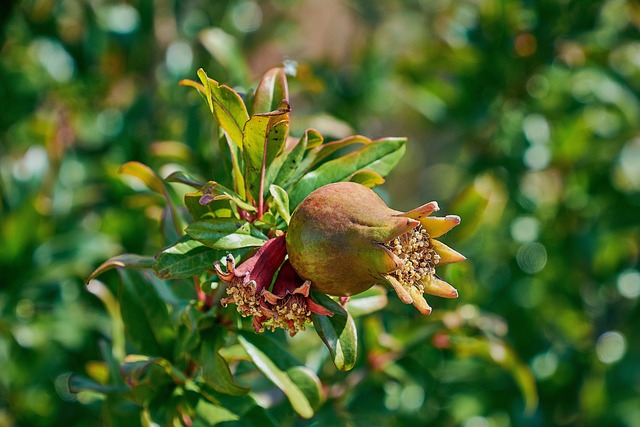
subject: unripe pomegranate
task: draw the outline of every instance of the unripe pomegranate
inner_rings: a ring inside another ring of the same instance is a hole
[[[459,216],[428,217],[432,213],[440,209],[435,201],[408,212],[402,212],[391,209],[373,190],[360,184],[349,182],[341,182],[323,186],[310,194],[298,206],[292,215],[286,237],[287,252],[291,265],[300,277],[311,282],[311,288],[335,296],[350,296],[364,291],[377,283],[389,283],[403,302],[412,304],[424,314],[429,314],[431,309],[424,298],[423,292],[448,298],[457,298],[457,290],[436,276],[434,266],[462,261],[466,258],[435,239],[460,223]]]

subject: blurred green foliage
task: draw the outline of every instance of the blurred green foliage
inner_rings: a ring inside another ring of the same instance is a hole
[[[640,424],[639,266],[640,209],[640,6],[624,0],[340,1],[157,1],[7,0],[0,7],[0,269],[0,426],[130,425],[131,409],[121,403],[67,391],[67,377],[74,371],[100,381],[105,344],[119,339],[102,303],[82,282],[101,261],[121,252],[152,254],[160,249],[161,199],[117,175],[120,164],[137,159],[165,176],[180,168],[223,181],[227,167],[221,164],[206,107],[192,90],[176,85],[181,78],[194,78],[199,66],[221,82],[243,87],[283,60],[297,61],[297,76],[291,83],[292,133],[298,137],[307,126],[338,139],[357,131],[372,138],[389,135],[408,136],[407,155],[382,188],[394,208],[407,209],[433,199],[464,220],[447,238],[470,260],[448,268],[443,275],[461,291],[458,300],[437,303],[433,316],[425,318],[392,298],[385,310],[356,320],[363,343],[356,368],[348,373],[337,372],[313,336],[302,334],[289,342],[289,349],[328,384],[326,402],[312,421],[297,420],[287,402],[266,383],[256,391],[282,425],[424,425],[503,426],[590,425],[634,426]],[[537,381],[539,405],[528,415],[518,384],[527,384],[525,363]],[[105,286],[117,292],[116,275],[104,275]],[[250,369],[239,365],[240,380],[252,381]]]

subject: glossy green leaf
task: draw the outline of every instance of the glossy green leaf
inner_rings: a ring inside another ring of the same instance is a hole
[[[290,219],[289,200],[288,194],[285,190],[280,187],[276,185],[271,185],[269,189],[271,195],[275,204],[276,209],[278,213],[285,221],[288,225]]]
[[[332,359],[336,368],[342,371],[348,371],[352,369],[355,364],[357,357],[357,330],[352,317],[342,306],[326,295],[319,292],[315,292],[311,295],[315,301],[335,314],[331,317],[312,313],[313,324],[318,334],[329,350]]]
[[[209,269],[212,269],[213,262],[220,259],[224,254],[215,250],[188,236],[183,236],[180,240],[173,245],[162,250],[156,257],[157,261],[153,267],[154,273],[161,279],[165,280],[187,278],[197,275]]]
[[[120,269],[119,272],[122,283],[120,297],[121,316],[125,325],[125,331],[127,336],[140,353],[154,355],[161,355],[168,354],[168,347],[174,337],[174,331],[167,304],[161,297],[155,286],[145,277],[137,271]]]
[[[222,335],[223,331],[219,331],[217,335],[211,332],[205,333],[203,331],[200,355],[200,362],[202,365],[202,377],[207,384],[218,392],[234,396],[246,394],[249,390],[249,388],[238,385],[235,381],[226,360],[218,353],[224,342]]]
[[[266,191],[265,187],[261,187],[261,181],[267,170],[278,154],[282,152],[288,135],[289,123],[289,106],[285,103],[278,110],[268,113],[253,115],[244,128],[244,148],[243,152],[246,170],[245,176],[247,192],[253,196],[254,200],[260,200],[260,190]]]
[[[211,111],[227,137],[241,149],[243,146],[243,128],[245,124],[249,119],[245,104],[237,92],[225,85],[221,85],[217,81],[210,79],[202,69],[198,69],[198,75],[205,89],[205,94]]]
[[[255,92],[253,104],[253,113],[267,113],[278,109],[282,101],[289,99],[287,80],[285,72],[283,68],[273,68],[264,74]]]
[[[223,218],[197,221],[189,225],[186,230],[187,234],[191,237],[214,249],[229,250],[252,246],[261,246],[268,239],[264,235],[249,223],[239,220]]]
[[[304,418],[311,418],[321,403],[322,392],[319,380],[315,374],[301,365],[294,357],[283,351],[280,345],[264,335],[257,335],[252,332],[238,331],[238,340],[245,349],[258,369],[286,395],[295,411]]]
[[[312,191],[327,184],[346,180],[355,173],[361,170],[369,170],[377,173],[382,176],[388,174],[401,158],[405,150],[406,138],[386,138],[377,140],[363,146],[347,155],[328,162],[303,176],[289,192],[291,206],[292,210]]]
[[[144,269],[153,267],[155,264],[155,259],[152,257],[144,256],[133,254],[122,254],[111,258],[102,264],[87,278],[86,283],[87,283],[99,275],[111,269],[119,267],[124,268],[139,268]]]

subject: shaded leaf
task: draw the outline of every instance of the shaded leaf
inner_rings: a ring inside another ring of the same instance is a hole
[[[108,270],[119,267],[124,268],[139,268],[144,269],[153,267],[155,264],[155,259],[152,257],[144,256],[133,254],[121,254],[106,261],[102,264],[87,278],[86,283],[90,282],[94,278]]]
[[[232,219],[220,218],[197,221],[189,225],[186,230],[187,234],[191,237],[214,249],[229,250],[252,246],[261,246],[267,239],[265,236],[248,222]]]
[[[312,312],[313,323],[316,331],[329,350],[331,357],[336,368],[342,371],[348,371],[352,369],[355,364],[357,357],[357,332],[355,323],[349,313],[339,304],[325,294],[318,292],[312,292],[312,299],[335,314],[331,317],[316,314]]]
[[[249,390],[249,388],[238,385],[235,381],[233,377],[226,361],[219,353],[220,348],[224,345],[224,338],[211,333],[203,333],[200,355],[200,362],[202,365],[202,377],[207,384],[218,392],[234,396],[246,394]],[[222,331],[217,333],[221,335]]]
[[[120,270],[119,271],[122,283],[120,297],[120,309],[125,328],[126,335],[141,353],[155,355],[169,354],[168,346],[174,337],[174,332],[170,318],[167,304],[161,298],[154,285],[135,270]]]
[[[127,391],[128,387],[121,385],[113,385],[103,384],[79,375],[73,374],[68,377],[67,387],[69,392],[74,393],[78,393],[82,391],[92,391],[105,394],[118,393],[122,393]]]

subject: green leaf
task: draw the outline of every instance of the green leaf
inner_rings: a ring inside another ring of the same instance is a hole
[[[261,246],[268,239],[264,235],[249,223],[244,221],[227,218],[217,218],[198,221],[189,225],[186,230],[187,234],[191,237],[214,249],[229,250],[252,246]]]
[[[239,94],[228,86],[219,84],[218,82],[208,77],[206,73],[203,69],[199,69],[197,73],[205,89],[205,94],[211,111],[228,139],[233,142],[242,150],[243,144],[243,128],[245,124],[249,119],[245,104]]]
[[[253,113],[264,113],[273,111],[279,108],[282,101],[289,99],[287,80],[285,72],[283,68],[273,68],[264,74],[255,92],[253,104]]]
[[[67,387],[70,393],[77,393],[83,391],[93,391],[104,394],[119,393],[127,392],[128,387],[121,385],[118,386],[114,385],[103,384],[82,376],[73,374],[68,377]]]
[[[117,267],[126,268],[139,268],[144,269],[153,267],[155,264],[155,259],[152,257],[144,256],[133,254],[121,254],[106,261],[102,264],[87,278],[86,283],[90,282],[93,279],[104,272]]]
[[[359,294],[351,296],[347,303],[345,308],[352,317],[357,317],[375,312],[384,308],[388,304],[387,291],[383,286],[377,285]]]
[[[217,337],[216,334],[203,332],[200,356],[200,362],[202,365],[202,377],[207,384],[218,392],[235,396],[239,396],[248,393],[249,388],[238,385],[235,381],[226,360],[218,353],[224,343],[224,339],[219,331]]]
[[[157,277],[164,280],[188,278],[199,274],[207,270],[212,268],[213,262],[221,258],[224,254],[215,250],[188,236],[183,236],[180,240],[173,245],[162,250],[156,257],[157,261],[153,267],[153,270]]]
[[[220,200],[227,200],[231,201],[237,205],[242,209],[249,212],[255,212],[256,208],[252,205],[246,202],[237,194],[233,191],[214,181],[208,181],[200,190],[202,197],[199,203],[203,204],[207,204],[213,201]]]
[[[170,174],[164,181],[171,182],[178,182],[192,187],[198,189],[199,189],[205,184],[201,180],[197,179],[186,173],[182,171],[177,171]]]
[[[370,188],[384,183],[385,182],[384,178],[377,173],[373,171],[367,170],[363,170],[355,173],[349,178],[349,181],[359,183]]]
[[[404,154],[406,138],[384,138],[370,143],[345,156],[328,162],[303,176],[289,192],[291,206],[292,210],[312,191],[324,185],[345,180],[360,170],[369,170],[384,176],[390,172]]]
[[[306,152],[310,157],[308,164],[310,165],[314,157],[307,152],[307,148],[312,144],[318,145],[323,141],[323,137],[315,129],[307,129],[293,149],[284,156],[279,156],[274,163],[274,167],[277,163],[281,163],[275,172],[277,172],[275,179],[267,180],[268,183],[272,182],[284,188],[291,182],[299,177],[304,172],[306,165],[302,162]]]
[[[276,209],[279,214],[285,221],[288,224],[290,220],[289,202],[289,198],[287,192],[279,186],[275,185],[271,185],[269,189],[271,195],[275,204]]]
[[[339,304],[325,294],[319,292],[315,292],[311,295],[315,301],[334,313],[332,317],[312,313],[313,323],[317,333],[328,348],[333,361],[336,368],[342,371],[348,371],[352,369],[355,364],[357,357],[357,332],[355,323],[349,313]]]
[[[289,113],[290,109],[288,104],[284,103],[279,109],[269,113],[253,115],[244,127],[243,152],[246,170],[245,174],[247,193],[253,196],[255,200],[260,200],[260,190],[266,190],[261,187],[261,181],[267,170],[278,154],[282,152],[287,138],[289,126]]]
[[[137,271],[120,269],[119,272],[122,283],[120,297],[120,309],[125,328],[126,335],[141,353],[155,355],[169,354],[169,345],[175,336],[167,304],[160,296],[155,286]]]
[[[313,372],[303,366],[291,355],[283,351],[281,345],[266,336],[244,331],[238,331],[238,341],[245,349],[258,369],[286,395],[295,411],[304,418],[311,418],[321,403],[322,392],[319,380]]]
[[[224,408],[231,413],[240,417],[235,421],[227,421],[224,425],[230,427],[251,427],[255,426],[266,427],[275,427],[278,425],[269,414],[254,398],[251,394],[246,394],[239,396],[233,396],[217,392],[209,387],[205,383],[200,387],[204,392],[203,394],[206,399],[215,406],[219,406]],[[199,426],[205,427],[212,424],[200,422],[205,420],[194,419],[194,427]]]
[[[362,135],[354,135],[343,139],[330,142],[319,146],[313,150],[312,156],[305,160],[305,164],[308,163],[307,167],[312,168],[337,151],[354,144],[362,144],[367,145],[372,143],[372,140]]]
[[[240,419],[240,416],[219,405],[215,405],[203,399],[200,399],[195,408],[197,418],[196,421],[195,426],[210,426],[229,421],[236,421]],[[200,422],[204,420],[204,424]]]

